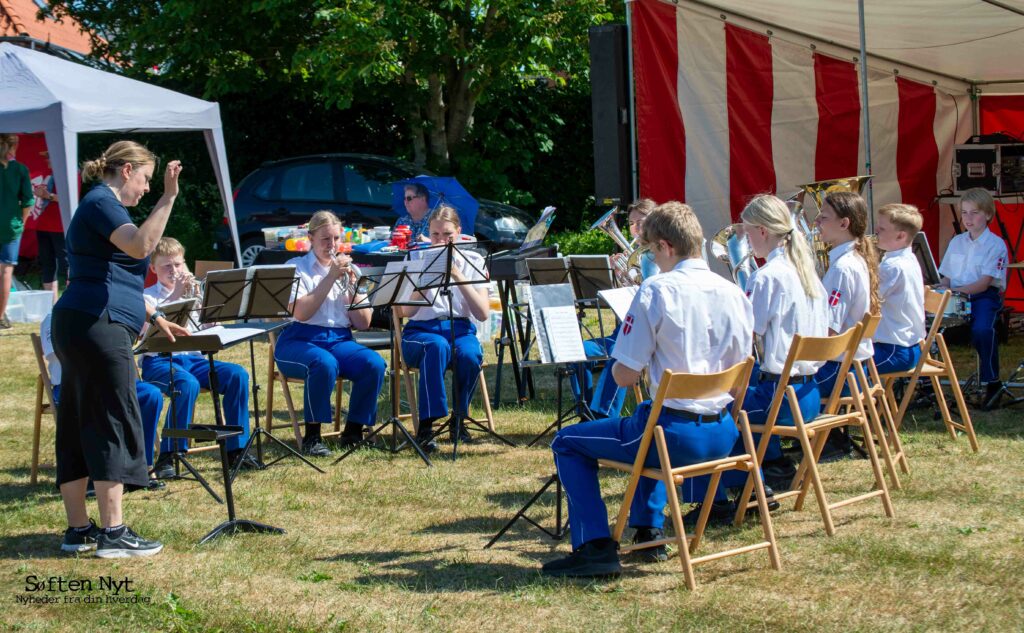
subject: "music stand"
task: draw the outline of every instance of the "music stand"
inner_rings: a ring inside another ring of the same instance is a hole
[[[418,261],[388,262],[381,275],[365,275],[361,278],[367,283],[373,283],[374,277],[379,277],[374,288],[361,300],[356,301],[357,291],[348,310],[355,310],[369,308],[381,308],[392,311],[393,325],[399,318],[394,309],[400,306],[422,306],[431,305],[426,299],[414,299],[412,296],[416,289],[415,280],[418,270],[422,268],[422,263]],[[377,436],[383,437],[384,430],[391,428],[392,442],[390,446],[385,445],[384,449],[393,454],[400,452],[407,446],[411,446],[427,466],[432,466],[432,462],[400,419],[400,401],[399,378],[395,360],[400,355],[399,342],[394,334],[397,328],[393,327],[390,346],[391,362],[388,366],[391,407],[391,417],[353,445],[332,463],[337,464],[364,445],[377,446],[370,441]],[[403,438],[400,442],[399,435]]]
[[[415,257],[424,261],[417,289],[432,306],[441,296],[446,299],[449,322],[454,319],[454,313],[452,287],[486,283],[486,259],[482,270],[478,268],[466,257],[461,248],[467,245],[450,242],[445,245],[425,248],[415,251]],[[510,446],[514,444],[479,422],[468,417],[464,420],[458,408],[459,388],[455,366],[455,337],[453,328],[449,328],[449,342],[451,349],[450,368],[452,375],[453,414],[432,432],[430,439],[435,438],[447,429],[451,431],[453,442],[452,460],[457,459],[460,433],[465,422],[472,424],[476,429],[485,433]],[[474,280],[456,281],[451,274],[457,260],[464,262],[463,272],[467,278],[474,273],[481,279]]]
[[[227,320],[241,320],[246,324],[251,319],[279,319],[293,316],[290,308],[296,289],[295,265],[270,265],[209,272],[206,277],[203,306],[200,311],[200,323],[209,324]],[[323,475],[325,471],[269,432],[260,423],[259,390],[253,340],[249,338],[250,359],[252,370],[252,394],[255,426],[231,475],[233,480],[255,443],[256,449],[256,459],[261,469],[269,467],[288,457],[295,457]],[[263,461],[263,436],[286,452],[268,463]],[[211,392],[215,391],[216,381],[211,353]],[[264,328],[268,331],[287,326],[285,321]]]
[[[581,393],[574,404],[563,411],[563,380],[575,373],[578,381],[582,379],[586,357],[561,360],[557,356],[557,350],[552,351],[548,329],[551,320],[542,316],[547,309],[562,307],[575,307],[575,301],[570,284],[535,287],[531,293],[530,308],[537,326],[541,352],[541,364],[554,364],[558,375],[556,391],[556,409],[558,414],[554,422],[527,445],[532,446],[553,430],[561,430],[563,425],[575,419],[579,422],[592,420],[593,416]],[[561,517],[563,490],[557,472],[549,476],[545,482],[484,547],[489,548],[496,542],[521,518],[555,540],[563,539],[567,528]],[[553,484],[555,488],[555,527],[552,531],[525,514]],[[582,336],[577,332],[581,348]],[[557,336],[565,336],[560,332]]]

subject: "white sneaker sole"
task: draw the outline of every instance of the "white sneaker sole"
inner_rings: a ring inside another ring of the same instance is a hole
[[[96,556],[100,558],[119,558],[144,557],[156,555],[162,551],[163,546],[162,544],[157,547],[146,549],[97,549]]]
[[[97,549],[97,544],[93,543],[79,544],[75,545],[62,543],[61,548],[62,551],[68,553],[81,553]]]

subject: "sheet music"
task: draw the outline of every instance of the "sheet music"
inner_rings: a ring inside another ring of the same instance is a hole
[[[575,310],[575,301],[571,285],[570,283],[558,284],[529,287],[530,291],[528,299],[531,317],[536,329],[536,341],[540,349],[541,361],[545,363],[553,362],[545,321],[542,314],[542,310],[551,307],[569,307]]]
[[[422,270],[424,263],[422,259],[388,262],[385,267],[383,275],[372,296],[371,306],[378,307],[394,304],[400,304],[409,302],[413,293],[416,289],[410,277],[415,277],[415,273]],[[401,275],[402,271],[414,274],[412,275]]]
[[[623,321],[639,288],[637,285],[607,290],[603,290],[598,292],[599,297],[610,307],[620,321]]]
[[[579,362],[587,360],[574,306],[554,306],[541,309],[541,313],[544,321],[552,361],[557,363],[566,362]]]
[[[253,327],[227,327],[222,325],[218,325],[205,329],[200,334],[204,336],[216,336],[221,342],[222,346],[226,347],[236,342],[265,333],[267,328]]]

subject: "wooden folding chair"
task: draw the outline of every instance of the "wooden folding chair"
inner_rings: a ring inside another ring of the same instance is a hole
[[[291,427],[298,447],[302,447],[302,432],[290,390],[289,384],[297,384],[304,385],[305,379],[287,377],[277,368],[274,356],[277,338],[277,331],[272,331],[268,333],[269,343],[268,360],[267,397],[264,428],[269,433],[276,429]],[[339,376],[335,386],[335,412],[332,432],[322,433],[321,437],[332,437],[341,435],[341,401],[344,379]],[[290,423],[275,424],[273,413],[275,384],[280,384],[288,412]]]
[[[654,541],[621,546],[623,552],[671,543],[676,544],[687,587],[692,590],[696,588],[693,565],[767,548],[771,567],[780,571],[781,563],[758,464],[754,457],[754,445],[746,413],[741,409],[753,363],[752,358],[719,373],[704,375],[665,371],[644,430],[634,463],[599,460],[599,465],[630,473],[630,478],[612,537],[621,542],[632,500],[641,476],[663,481],[666,488],[675,535]],[[734,397],[732,412],[747,451],[742,454],[691,465],[678,467],[672,466],[662,427],[657,424],[664,401],[671,398],[697,399],[730,391]],[[752,474],[758,504],[764,540],[757,543],[693,558],[704,533],[712,504],[722,473],[729,470],[741,470]],[[681,485],[685,479],[710,474],[710,484],[692,536],[686,537],[676,486]],[[644,466],[653,441],[658,454],[660,469]]]
[[[842,334],[822,338],[795,336],[766,422],[762,425],[751,425],[751,431],[761,433],[756,455],[757,463],[761,463],[772,434],[784,437],[797,438],[803,451],[803,458],[788,491],[775,491],[775,499],[779,501],[796,496],[795,510],[802,510],[807,493],[813,487],[826,532],[830,537],[835,532],[832,510],[860,501],[880,496],[886,516],[893,517],[894,513],[876,450],[862,395],[850,368],[863,331],[863,325],[859,323]],[[848,425],[859,426],[862,432],[875,480],[876,490],[847,499],[830,503],[826,495],[817,464],[830,429]],[[822,414],[809,421],[803,420],[795,390],[788,382],[793,364],[800,361],[819,362],[837,359],[843,354],[836,383]],[[790,405],[794,426],[786,426],[775,424],[781,406],[783,389]],[[742,520],[749,506],[741,501],[748,498],[756,481],[749,476],[738,503],[736,522]],[[850,391],[853,410],[838,414],[844,384]]]
[[[881,376],[891,408],[895,410],[894,425],[898,431],[914,396],[920,378],[929,378],[948,433],[955,441],[958,430],[967,434],[972,450],[978,452],[979,446],[964,396],[941,330],[944,312],[952,294],[949,290],[941,293],[925,287],[925,313],[933,315],[933,321],[926,337],[922,342],[922,353],[917,366],[911,371],[886,373]],[[953,421],[941,384],[943,378],[948,381],[956,403],[961,422]],[[909,383],[897,408],[894,387],[896,380],[908,377]]]
[[[854,359],[852,369],[860,386],[864,407],[873,430],[875,440],[881,449],[882,456],[893,487],[898,490],[902,489],[898,472],[900,468],[905,473],[909,473],[909,465],[895,423],[893,413],[873,357],[869,357],[863,361]],[[866,314],[861,323],[863,327],[862,338],[873,339],[881,320],[881,316]],[[848,396],[840,401],[848,412],[855,408]]]
[[[41,423],[43,414],[55,415],[55,405],[53,395],[53,388],[48,368],[43,352],[40,336],[34,332],[30,334],[39,372],[36,383],[35,409],[33,427],[33,436],[32,459],[30,478],[31,484],[36,484],[38,477],[40,449]]]
[[[419,422],[417,399],[417,382],[414,378],[414,374],[418,373],[418,368],[409,366],[405,361],[399,343],[394,361],[396,370],[401,376],[401,381],[398,393],[401,394],[401,386],[404,385],[406,396],[406,400],[409,404],[410,413],[399,414],[399,418],[404,421],[411,419],[414,432],[418,432]],[[471,417],[467,410],[466,419],[482,426],[486,426],[490,431],[495,432],[494,418],[484,370],[487,365],[485,361],[481,366],[478,381],[478,389],[484,411],[485,419],[481,421]],[[393,333],[401,342],[403,329],[402,319],[394,309],[392,315]]]

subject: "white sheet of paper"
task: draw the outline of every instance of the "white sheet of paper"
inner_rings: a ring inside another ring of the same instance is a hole
[[[547,337],[553,362],[577,362],[587,360],[575,308],[571,306],[555,306],[540,309],[545,323]]]
[[[250,337],[264,333],[266,329],[258,327],[227,327],[219,325],[201,331],[196,333],[205,336],[217,336],[223,345],[227,346],[237,341],[244,340]]]
[[[639,286],[628,286],[626,287],[599,291],[598,294],[609,306],[620,321],[624,320],[635,295],[638,290]]]

